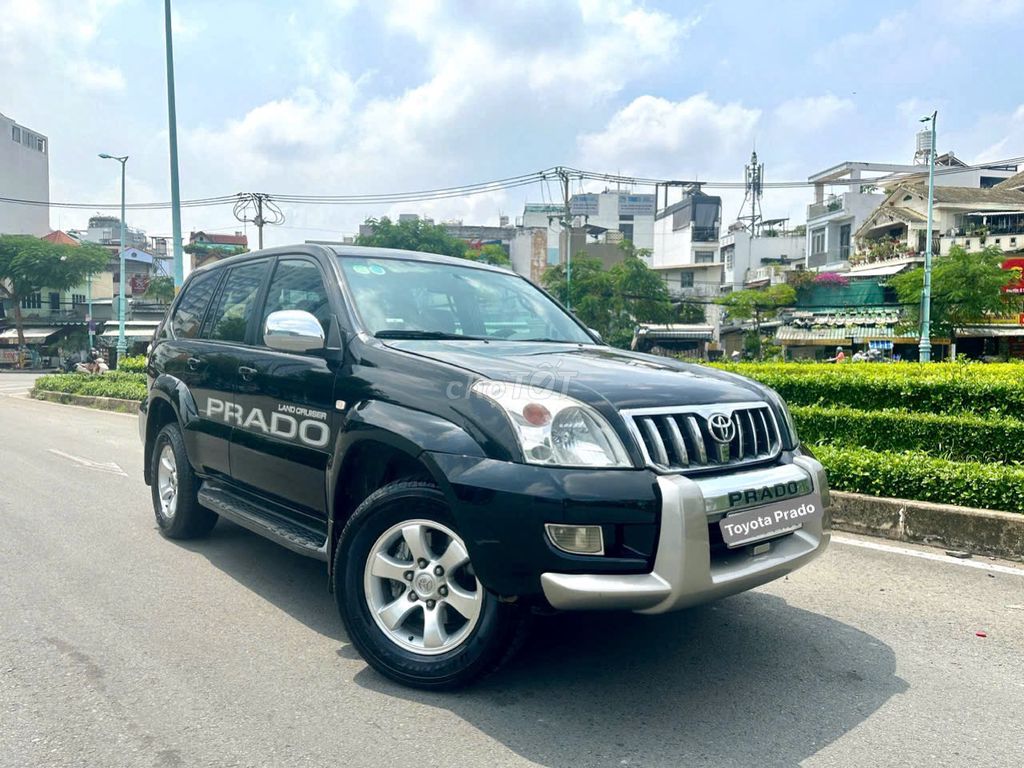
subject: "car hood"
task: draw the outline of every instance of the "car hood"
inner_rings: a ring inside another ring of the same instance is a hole
[[[388,340],[386,346],[470,371],[486,379],[514,382],[533,387],[554,390],[599,407],[610,405],[617,410],[722,403],[760,401],[765,399],[763,387],[755,382],[726,372],[700,365],[684,363],[668,358],[625,351],[606,346],[532,342]]]

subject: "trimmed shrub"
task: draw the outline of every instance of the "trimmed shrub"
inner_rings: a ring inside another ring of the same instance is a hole
[[[827,470],[832,489],[888,497],[901,498],[1020,513],[1024,513],[1024,464],[1005,465],[996,463],[958,462],[937,458],[922,452],[876,452],[860,448],[821,446],[812,449]]]
[[[832,444],[842,446],[861,447],[877,451],[920,451],[958,461],[999,462],[1007,463],[1024,461],[1024,421],[1007,418],[987,418],[971,414],[953,416],[892,410],[884,411],[863,411],[850,408],[832,408],[817,406],[790,406],[801,439],[813,445]]]
[[[125,357],[118,361],[117,371],[122,372],[144,373],[146,368],[147,359],[145,355],[139,355],[137,356]]]
[[[41,376],[36,379],[34,386],[36,390],[115,398],[142,401],[146,396],[146,375],[139,373],[130,373],[115,371],[103,375],[71,374],[56,374]]]
[[[1024,412],[1024,364],[844,364],[834,365],[777,363],[773,364],[727,364],[719,367],[753,378],[775,389],[792,405],[845,406],[863,410],[903,409],[918,412],[953,414],[969,413],[1014,416]]]

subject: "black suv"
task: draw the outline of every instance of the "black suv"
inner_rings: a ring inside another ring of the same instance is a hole
[[[354,247],[299,246],[270,249],[227,259],[192,273],[154,339],[148,362],[149,391],[138,422],[158,527],[170,539],[209,534],[220,515],[302,554],[323,560],[351,641],[373,667],[404,684],[436,688],[458,686],[495,667],[513,649],[524,616],[534,609],[621,609],[654,614],[737,593],[781,576],[816,558],[827,544],[828,486],[820,464],[800,447],[784,402],[767,387],[723,371],[610,348],[539,288],[510,271],[472,262],[421,253]]]

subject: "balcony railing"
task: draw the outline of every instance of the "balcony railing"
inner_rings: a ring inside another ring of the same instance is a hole
[[[828,215],[844,209],[845,202],[843,196],[831,198],[820,203],[814,203],[809,205],[807,211],[807,216],[808,220]]]

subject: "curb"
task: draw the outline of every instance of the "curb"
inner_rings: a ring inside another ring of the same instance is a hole
[[[831,510],[833,529],[842,531],[932,546],[1024,562],[1024,514],[986,510],[911,500],[884,498],[849,492],[831,491]]]
[[[35,399],[58,403],[82,406],[91,408],[128,414],[136,414],[140,405],[139,401],[98,396],[92,396],[50,391],[32,390],[30,394]]]

